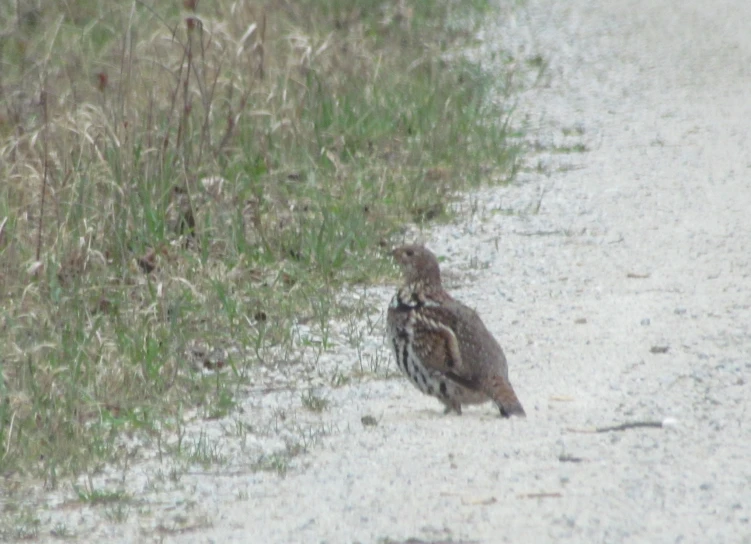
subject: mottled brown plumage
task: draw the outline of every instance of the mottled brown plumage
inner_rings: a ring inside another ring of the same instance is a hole
[[[387,318],[388,336],[399,367],[420,391],[438,398],[446,407],[446,413],[453,410],[461,415],[461,405],[482,403],[491,400],[495,402],[504,418],[513,415],[524,416],[525,412],[508,379],[507,363],[502,349],[475,311],[452,298],[443,288],[438,263],[434,255],[422,245],[407,245],[395,249],[392,254],[404,273],[405,283],[397,292],[390,305]]]

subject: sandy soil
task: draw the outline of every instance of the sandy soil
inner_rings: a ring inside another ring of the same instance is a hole
[[[520,97],[519,113],[527,118],[542,152],[514,185],[468,196],[462,222],[424,233],[424,240],[442,257],[453,294],[478,310],[507,351],[512,381],[529,415],[526,420],[501,420],[489,405],[465,409],[465,416],[444,416],[437,400],[421,396],[403,379],[374,380],[323,391],[331,406],[320,415],[298,416],[316,420],[326,436],[293,464],[283,478],[271,472],[231,471],[191,472],[180,477],[183,490],[162,503],[150,502],[148,524],[142,510],[122,524],[99,523],[91,533],[97,540],[189,542],[403,542],[412,537],[422,542],[751,542],[751,428],[749,423],[751,348],[751,3],[744,0],[654,2],[650,0],[530,0],[486,29],[483,56],[495,49],[514,51],[520,62],[539,54],[550,63],[540,85]],[[378,322],[364,333],[361,351],[371,362],[387,356]],[[187,503],[202,521],[177,532],[181,520],[169,518],[172,505]],[[279,398],[249,400],[243,416],[249,422],[269,404],[286,402]],[[585,433],[598,427],[638,421],[657,422],[663,426]],[[353,349],[345,347],[330,355],[329,364],[351,364]],[[392,287],[369,291],[385,310]],[[378,425],[363,426],[364,415],[374,415]]]
[[[751,542],[751,427],[748,421],[751,360],[751,36],[751,4],[743,2],[570,1],[534,0],[486,33],[487,47],[512,47],[521,58],[539,53],[551,62],[546,83],[523,96],[521,108],[540,129],[539,141],[562,149],[578,136],[589,152],[541,158],[549,175],[525,174],[518,185],[473,196],[481,211],[465,221],[427,234],[430,246],[448,259],[445,267],[462,273],[454,294],[478,309],[506,347],[514,383],[530,414],[526,421],[500,421],[490,406],[468,410],[464,417],[444,417],[436,400],[420,396],[403,380],[362,385],[336,395],[329,415],[340,430],[312,454],[307,468],[279,480],[267,477],[249,490],[249,500],[220,507],[212,529],[194,538],[267,542],[376,542],[379,538],[495,542]],[[644,420],[666,422],[667,426],[588,434],[572,430]],[[378,427],[363,427],[358,420],[366,413],[381,418]],[[667,353],[652,353],[652,348],[667,347]]]

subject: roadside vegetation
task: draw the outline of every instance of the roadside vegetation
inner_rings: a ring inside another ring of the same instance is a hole
[[[484,0],[402,0],[136,1],[80,0],[73,2],[6,2],[0,5],[0,349],[0,474],[16,481],[38,476],[53,488],[61,477],[88,472],[125,454],[116,439],[124,433],[178,433],[183,412],[197,409],[208,419],[231,412],[238,385],[255,365],[295,365],[284,353],[293,344],[292,323],[307,323],[325,351],[327,323],[351,312],[334,301],[342,285],[378,283],[393,273],[384,253],[405,223],[445,220],[455,194],[481,183],[506,181],[515,172],[518,151],[507,142],[508,109],[502,100],[505,74],[486,74],[459,54],[490,7]],[[325,401],[309,395],[306,406],[312,411],[325,410]]]

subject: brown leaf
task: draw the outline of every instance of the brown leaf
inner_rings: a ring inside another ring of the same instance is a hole
[[[108,76],[106,72],[102,71],[96,74],[97,80],[97,88],[99,92],[103,92],[107,90],[108,84]]]
[[[137,262],[142,271],[147,274],[152,272],[156,267],[156,253],[153,248],[150,248],[144,256],[137,259]]]
[[[211,360],[206,357],[203,361],[203,367],[208,370],[219,370],[225,367],[226,363],[224,360]]]
[[[448,180],[450,173],[448,169],[441,167],[437,167],[428,169],[425,173],[425,180],[428,182],[432,182],[434,183]]]
[[[94,310],[94,313],[98,313],[111,314],[113,310],[113,303],[108,299],[102,296],[98,301]]]

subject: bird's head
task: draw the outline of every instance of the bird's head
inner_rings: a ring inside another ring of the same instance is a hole
[[[426,285],[441,286],[440,272],[438,262],[434,254],[424,246],[415,244],[402,246],[397,248],[392,251],[392,255],[394,259],[400,266],[404,275],[407,284],[422,283]]]

